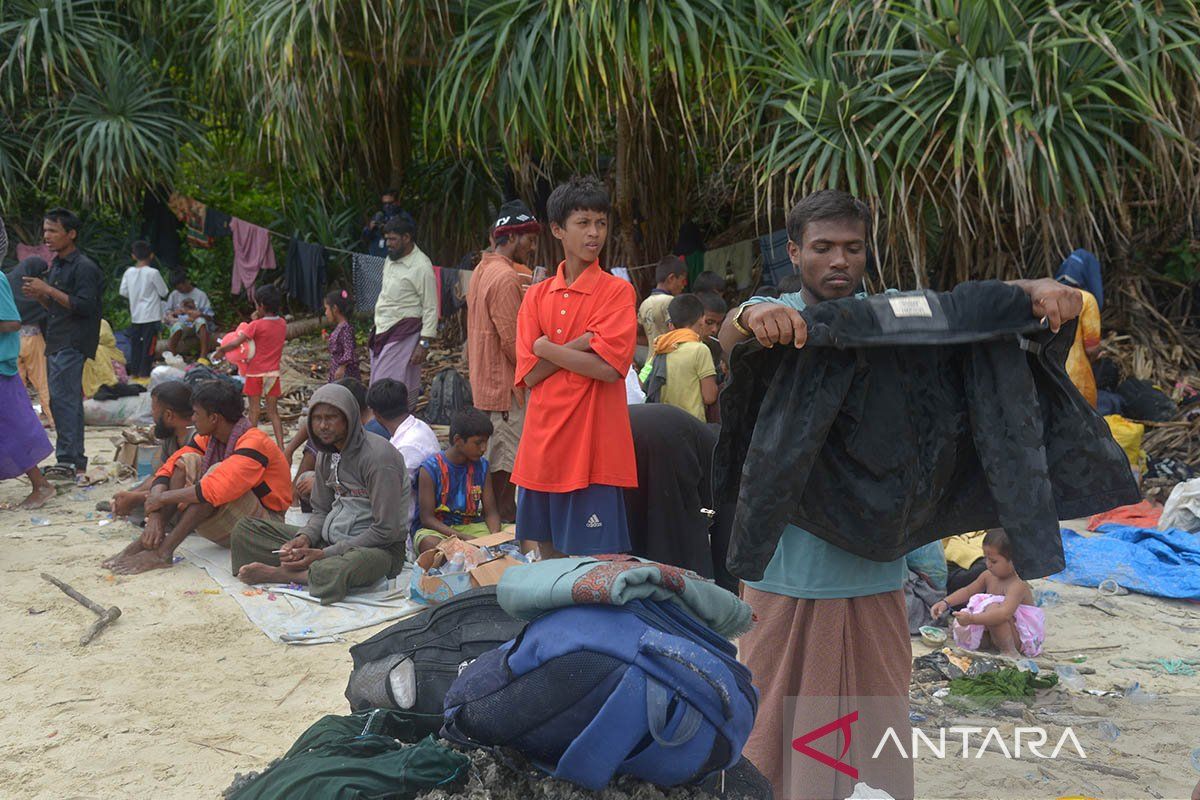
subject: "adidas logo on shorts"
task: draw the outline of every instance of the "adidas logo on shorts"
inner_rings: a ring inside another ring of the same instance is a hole
[[[586,523],[586,528],[598,528],[603,526],[597,515],[593,513]]]

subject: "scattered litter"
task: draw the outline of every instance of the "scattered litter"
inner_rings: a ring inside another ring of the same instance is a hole
[[[85,516],[86,521],[87,520],[91,520],[95,519],[95,512],[88,512]]]
[[[939,646],[945,643],[947,639],[947,634],[945,629],[932,626],[921,626],[918,630],[923,641],[932,646]]]
[[[1087,661],[1087,656],[1078,654],[1072,658],[1072,662],[1078,664],[1083,663]]]
[[[944,687],[938,689],[933,692],[933,697],[938,698],[943,698],[949,695],[950,691],[948,687]]]
[[[111,574],[109,574],[105,576],[105,580],[109,582],[114,582],[115,580],[115,576]]]
[[[915,711],[911,711],[909,715],[910,723],[917,724],[926,720],[927,719],[926,715],[920,713]]]
[[[305,587],[298,583],[293,582],[288,584],[287,584],[286,588],[293,590],[301,590]]]
[[[89,499],[86,492],[90,491],[91,487],[84,487],[70,494],[69,499],[73,501],[85,501]]]
[[[97,526],[102,527],[111,524],[114,520],[110,518],[105,518],[107,519],[102,519],[98,521]]]
[[[873,788],[864,782],[859,782],[855,785],[853,793],[846,800],[893,800],[892,796],[885,791]]]
[[[1016,668],[1021,671],[1025,672],[1029,672],[1034,674],[1038,674],[1039,670],[1037,663],[1030,659],[1021,659],[1016,662]]]
[[[26,610],[29,615],[39,615],[45,613],[47,609],[35,609],[31,607]]]
[[[270,592],[269,594],[268,592],[267,599],[270,601],[274,601],[278,598],[277,597],[274,592]]]
[[[172,561],[173,565],[181,562],[185,560],[183,556],[180,556],[176,555],[178,556],[173,556]]]
[[[1060,665],[1055,667],[1055,671],[1059,677],[1062,684],[1073,690],[1080,691],[1085,688],[1085,679],[1074,666],[1068,665]]]
[[[106,500],[96,503],[95,510],[103,512],[112,512],[112,507],[111,502]]]
[[[47,738],[53,738],[57,736],[58,732],[57,730],[48,734]]]
[[[194,596],[199,594],[199,592],[194,590],[184,590],[183,593],[186,596]]]
[[[264,590],[257,588],[252,588],[241,591],[244,596],[256,596],[264,594]]]
[[[217,589],[203,589],[203,593],[207,595],[220,595],[222,590]]]
[[[1111,742],[1116,740],[1120,735],[1120,729],[1112,722],[1106,719],[1101,721],[1098,726],[1101,737],[1107,741]]]
[[[1055,590],[1042,590],[1035,593],[1035,602],[1037,606],[1044,608],[1051,608],[1057,606],[1061,603],[1061,597]]]
[[[1200,771],[1200,748],[1196,748],[1191,752],[1190,756],[1191,764],[1195,770]]]
[[[1130,592],[1123,587],[1113,578],[1108,578],[1098,584],[1098,590],[1101,595],[1114,596],[1126,595]]]
[[[1157,700],[1158,694],[1144,691],[1138,682],[1134,682],[1124,690],[1124,696],[1132,703],[1136,705],[1148,705]]]
[[[30,519],[32,525],[39,526],[47,526],[51,525],[51,521],[43,517],[35,516]]]

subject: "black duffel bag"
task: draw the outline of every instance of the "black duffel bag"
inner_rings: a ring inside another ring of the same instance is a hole
[[[525,628],[525,622],[513,619],[498,604],[494,585],[468,591],[411,618],[400,621],[350,649],[353,667],[345,694],[353,711],[375,708],[392,708],[428,716],[430,733],[436,733],[441,725],[444,696],[464,666],[481,655],[515,638]]]

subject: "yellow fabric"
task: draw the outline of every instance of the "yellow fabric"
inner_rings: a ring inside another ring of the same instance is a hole
[[[1086,348],[1093,348],[1099,345],[1101,340],[1101,325],[1099,308],[1094,296],[1087,291],[1079,290],[1083,297],[1083,308],[1078,321],[1075,339],[1069,352],[1066,364],[1066,369],[1073,383],[1084,397],[1093,407],[1097,407],[1097,389],[1091,362],[1087,355]]]
[[[95,357],[85,361],[82,376],[82,386],[85,397],[93,397],[100,387],[117,383],[113,360],[124,365],[125,357],[118,347],[110,323],[101,319],[99,341]]]
[[[947,537],[942,540],[946,561],[955,564],[964,569],[969,569],[974,562],[983,556],[982,543],[987,531],[976,531],[968,533]]]
[[[668,354],[674,351],[685,342],[701,342],[700,335],[690,328],[674,329],[661,335],[655,340],[653,348],[653,355]]]
[[[672,351],[658,357],[666,358],[666,383],[661,390],[660,401],[680,408],[703,422],[706,421],[705,407],[701,390],[701,379],[714,376],[716,372],[711,352],[707,346],[699,341],[697,335],[696,340],[685,341]],[[660,337],[660,341],[679,331],[675,331]]]
[[[1142,444],[1145,428],[1141,423],[1134,422],[1119,415],[1109,415],[1104,418],[1109,427],[1115,441],[1119,444],[1129,460],[1131,467],[1141,472],[1146,468],[1147,456],[1142,448]]]
[[[476,522],[448,526],[458,534],[460,538],[467,540],[474,539],[491,534],[486,522]],[[428,537],[432,537],[439,540],[444,540],[448,538],[442,533],[426,528],[421,528],[413,536],[414,545],[419,545],[422,540]]]

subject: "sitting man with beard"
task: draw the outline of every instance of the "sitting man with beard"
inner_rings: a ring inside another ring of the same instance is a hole
[[[188,441],[193,423],[192,394],[190,386],[182,381],[168,381],[155,386],[151,391],[151,408],[154,421],[154,436],[160,443],[161,449],[158,461],[163,465]],[[121,517],[131,516],[141,509],[150,493],[155,477],[152,473],[141,483],[132,489],[118,492],[113,496],[112,509],[114,516]],[[199,463],[199,458],[183,462],[185,467],[189,465],[194,469]],[[188,476],[187,483],[195,483],[195,474]]]

